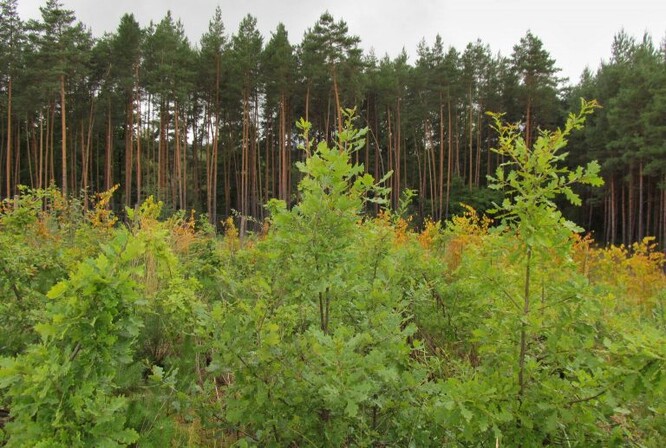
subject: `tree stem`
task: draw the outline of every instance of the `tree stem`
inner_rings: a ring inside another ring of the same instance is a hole
[[[525,272],[524,300],[521,326],[520,345],[519,368],[518,378],[519,386],[519,401],[523,399],[525,388],[525,379],[524,374],[526,353],[527,349],[526,345],[527,331],[527,319],[530,309],[530,294],[531,268],[532,248],[528,244],[527,249],[527,256]]]

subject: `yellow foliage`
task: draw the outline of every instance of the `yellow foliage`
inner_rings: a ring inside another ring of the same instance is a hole
[[[97,200],[93,209],[87,212],[87,218],[94,228],[107,230],[113,228],[117,222],[117,218],[109,207],[110,201],[115,191],[120,187],[118,183],[108,190],[97,194],[96,196]]]
[[[472,245],[478,246],[482,243],[483,239],[488,233],[489,228],[492,223],[492,219],[484,215],[480,216],[474,208],[465,204],[461,204],[466,210],[462,215],[454,216],[447,225],[447,229],[452,236],[447,245],[445,257],[447,264],[450,270],[455,270],[460,264],[465,247]]]
[[[234,253],[240,249],[240,241],[239,230],[235,225],[232,217],[229,217],[223,222],[224,226],[224,235],[223,244],[226,249],[233,253]]]
[[[424,230],[419,234],[417,238],[419,243],[424,249],[428,250],[432,248],[435,242],[439,239],[441,231],[441,222],[438,221],[436,222],[430,219],[426,219]]]
[[[592,283],[609,285],[615,290],[618,297],[627,305],[639,306],[642,310],[650,310],[656,305],[655,301],[659,300],[658,295],[666,289],[666,275],[663,270],[666,265],[666,255],[658,249],[654,237],[647,237],[629,247],[623,245],[606,247],[602,249],[594,248],[592,239],[588,237],[583,238],[579,237],[573,247],[573,257],[582,273],[587,276]]]
[[[39,236],[53,241],[60,240],[60,236],[57,231],[59,227],[70,225],[68,213],[66,213],[70,206],[70,204],[66,197],[52,184],[48,189],[43,191],[46,193],[43,199],[41,199],[42,203],[41,211],[38,213],[37,226],[37,233]]]
[[[194,214],[195,214],[194,210],[191,210],[189,218],[185,220],[179,219],[171,225],[171,237],[173,242],[173,246],[176,253],[187,253],[191,244],[196,240],[195,227],[196,222]]]
[[[466,210],[462,215],[454,216],[448,226],[448,228],[456,234],[462,236],[466,235],[478,237],[483,236],[488,234],[488,230],[493,221],[492,219],[485,215],[479,216],[478,212],[472,207],[466,204],[462,203],[460,205]]]
[[[407,219],[399,218],[397,220],[394,225],[395,230],[394,241],[395,246],[401,246],[405,244],[409,241],[409,222],[411,221],[411,217]]]
[[[161,211],[163,205],[162,201],[155,201],[154,197],[151,195],[140,205],[138,214],[139,220],[140,228],[147,230],[155,228],[158,223],[157,219]]]

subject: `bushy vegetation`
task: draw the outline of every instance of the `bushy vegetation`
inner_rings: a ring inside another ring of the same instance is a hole
[[[598,248],[561,214],[553,201],[560,195],[577,204],[576,184],[600,185],[597,164],[571,170],[565,167],[567,137],[581,127],[596,105],[586,102],[561,130],[542,133],[530,146],[513,126],[494,116],[499,137],[497,151],[505,160],[489,183],[505,193],[493,219],[468,208],[448,222],[426,222],[419,233],[411,228],[405,202],[395,212],[365,213],[387,203],[387,179],[375,180],[353,161],[365,142],[365,130],[355,129],[351,112],[333,144],[310,140],[310,123],[300,122],[305,161],[297,165],[303,175],[296,206],[275,199],[266,205],[270,215],[261,232],[241,239],[231,219],[223,236],[217,236],[204,215],[199,219],[184,213],[162,218],[162,204],[150,198],[120,221],[106,208],[112,191],[100,195],[91,213],[55,190],[24,190],[16,200],[5,201],[0,216],[0,320],[0,406],[10,411],[0,433],[0,444],[9,447],[235,446],[286,447],[403,447],[664,446],[666,439],[666,280],[663,255],[649,238],[631,247]]]

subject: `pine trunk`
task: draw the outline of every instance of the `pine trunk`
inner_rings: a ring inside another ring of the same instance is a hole
[[[394,175],[396,180],[395,194],[396,202],[396,207],[399,203],[399,201],[402,183],[401,182],[401,103],[401,99],[402,98],[398,97],[397,102],[395,131],[396,135],[395,148],[395,162],[396,170]]]
[[[334,91],[336,107],[336,112],[338,128],[338,133],[341,133],[343,128],[342,117],[342,111],[340,101],[337,80],[336,71],[334,68],[332,75]]]
[[[442,215],[444,202],[444,162],[445,156],[444,133],[444,107],[441,94],[440,97],[439,120],[439,186],[439,190],[438,194],[439,198],[436,216],[438,220],[444,219]]]
[[[125,197],[124,195],[125,205],[129,207],[131,202],[131,189],[132,185],[133,153],[134,140],[133,131],[134,126],[133,119],[134,116],[133,109],[134,100],[132,95],[126,105],[125,136]]]
[[[644,234],[644,223],[644,190],[643,167],[643,162],[642,159],[639,163],[639,168],[638,179],[639,183],[638,194],[638,214],[637,237],[637,241],[642,241]]]
[[[449,214],[450,203],[451,187],[451,180],[453,169],[453,151],[452,128],[451,101],[450,95],[447,99],[448,107],[448,144],[447,177],[445,209],[445,214],[444,218],[448,220]]]
[[[211,206],[210,217],[214,225],[217,221],[217,188],[218,166],[219,142],[219,128],[220,124],[219,111],[216,111],[216,115],[214,121],[213,139],[211,179],[211,188],[208,193],[210,197]]]
[[[181,134],[180,130],[181,126],[180,120],[179,105],[177,102],[174,107],[175,129],[175,153],[174,162],[176,167],[177,187],[178,208],[182,209],[185,205],[184,200],[184,178],[183,149],[181,143]]]
[[[7,142],[6,165],[6,197],[9,198],[12,196],[11,174],[12,156],[11,158],[12,150],[11,152],[12,144],[12,121],[11,117],[12,113],[12,78],[10,75],[8,82],[8,91],[7,114]]]
[[[139,134],[136,139],[136,202],[138,205],[141,201],[142,177],[142,162],[141,158],[142,154],[142,147],[141,143],[142,139],[141,130],[142,125],[141,104],[141,95],[138,87],[139,83],[139,69],[137,64],[135,75],[135,94],[136,102],[137,126],[139,130]]]
[[[66,110],[65,87],[65,75],[61,73],[60,80],[60,91],[61,113],[61,123],[62,143],[61,152],[62,184],[61,186],[63,195],[67,195],[67,144],[66,121]]]
[[[469,177],[468,184],[469,189],[472,189],[473,181],[473,171],[474,167],[473,158],[473,116],[472,93],[471,84],[469,90],[469,119],[468,117],[469,125],[469,142],[468,173]]]
[[[112,167],[113,163],[112,156],[112,129],[111,110],[110,101],[108,104],[107,110],[106,143],[105,147],[104,180],[105,190],[110,190],[112,183]]]

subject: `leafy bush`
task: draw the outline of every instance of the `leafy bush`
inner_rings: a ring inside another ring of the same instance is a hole
[[[76,200],[66,200],[55,190],[27,191],[15,202],[4,202],[0,219],[0,291],[6,299],[1,306],[0,403],[11,415],[0,422],[0,443],[9,446],[125,446],[422,447],[557,446],[580,447],[630,446],[659,447],[666,445],[666,358],[664,258],[650,238],[632,247],[597,248],[560,214],[555,201],[560,194],[577,204],[574,184],[600,184],[595,163],[571,170],[563,167],[566,140],[595,106],[584,102],[580,113],[571,115],[562,131],[545,132],[528,148],[515,126],[496,121],[500,152],[508,162],[495,173],[493,184],[503,199],[493,220],[462,204],[461,214],[444,223],[426,221],[420,234],[411,229],[407,191],[397,213],[382,210],[372,218],[363,212],[386,203],[387,189],[352,161],[364,142],[364,130],[354,129],[351,111],[334,145],[309,141],[310,124],[301,122],[306,160],[298,165],[303,174],[299,202],[290,209],[282,201],[269,202],[270,216],[262,233],[243,239],[230,219],[224,235],[218,238],[208,223],[182,211],[164,219],[162,204],[149,197],[139,208],[126,210],[127,222],[120,225],[107,207],[112,191],[101,194],[92,210],[84,212]]]

